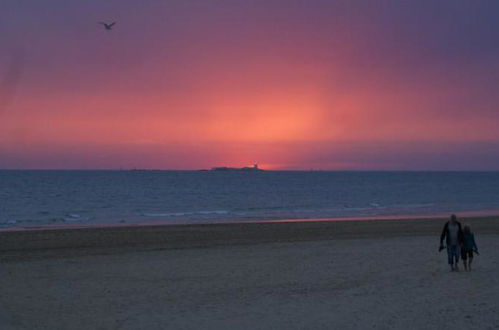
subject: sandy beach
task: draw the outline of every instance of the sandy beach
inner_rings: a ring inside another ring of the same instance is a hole
[[[154,0],[134,1],[0,0],[0,330],[329,330],[372,329],[499,330],[499,5],[499,1],[442,0],[436,1],[313,0]],[[470,271],[463,261],[460,253],[473,259]]]
[[[438,253],[438,239],[444,219],[366,221],[352,222],[315,222],[174,226],[164,226],[8,231],[0,232],[0,277],[2,281],[2,293],[0,297],[0,329],[7,329],[346,329],[386,329],[499,328],[499,256],[495,253],[499,248],[499,217],[462,220],[470,224],[475,232],[481,255],[475,258],[472,272],[449,272],[445,252]]]

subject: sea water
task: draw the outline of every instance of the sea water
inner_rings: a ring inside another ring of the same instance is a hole
[[[173,224],[235,222],[287,219],[304,219],[412,216],[493,210],[499,210],[499,172],[349,172],[327,171],[267,171],[255,172],[229,171],[225,172],[209,171],[16,171],[2,170],[0,174],[0,228],[36,226],[54,224],[153,223],[169,223]]]

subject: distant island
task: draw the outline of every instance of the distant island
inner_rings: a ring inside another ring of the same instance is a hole
[[[253,166],[249,167],[236,168],[228,167],[214,167],[210,170],[213,171],[264,171],[258,167],[258,164],[254,164]]]

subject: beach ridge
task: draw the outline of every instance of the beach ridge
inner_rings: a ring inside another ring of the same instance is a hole
[[[124,226],[103,226],[83,228],[64,228],[37,230],[0,231],[0,257],[7,255],[20,255],[36,251],[63,251],[92,249],[98,251],[146,248],[178,249],[185,248],[195,248],[226,245],[254,244],[278,242],[312,241],[359,238],[382,238],[406,236],[438,236],[445,219],[430,219],[347,221],[305,221],[248,223],[142,226],[138,225]],[[463,222],[470,223],[476,232],[485,234],[499,234],[499,216],[475,218],[462,218]]]

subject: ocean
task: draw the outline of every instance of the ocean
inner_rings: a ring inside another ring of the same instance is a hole
[[[324,218],[343,219],[427,216],[440,214],[461,213],[471,214],[499,210],[499,172],[352,172],[330,171],[264,171],[260,172],[170,171],[36,171],[1,170],[0,175],[0,228],[21,227],[35,227],[49,225],[80,225],[150,223],[179,224],[268,221],[288,219],[320,219]]]

